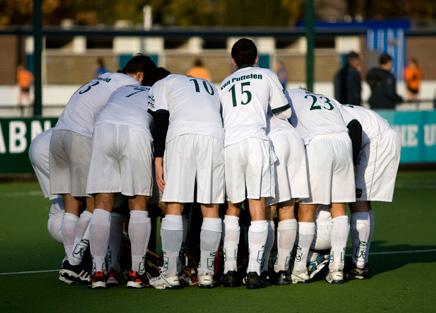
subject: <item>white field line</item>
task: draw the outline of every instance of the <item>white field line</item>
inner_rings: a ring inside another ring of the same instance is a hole
[[[378,255],[393,255],[406,254],[425,253],[429,253],[436,252],[436,249],[420,249],[416,250],[406,250],[388,251],[384,251],[372,252],[369,254],[373,256]],[[53,272],[57,272],[60,270],[58,269],[52,269],[50,270],[42,270],[28,271],[6,272],[0,272],[0,276],[25,275],[30,274],[50,273]]]
[[[53,269],[49,270],[42,270],[28,271],[10,272],[6,272],[0,273],[0,276],[19,275],[33,274],[48,273],[53,272],[57,272],[60,270],[58,269]]]
[[[18,192],[5,192],[0,194],[1,197],[24,197],[28,196],[32,197],[37,196],[41,196],[42,194],[42,192],[40,191],[38,191],[34,190],[36,191]]]

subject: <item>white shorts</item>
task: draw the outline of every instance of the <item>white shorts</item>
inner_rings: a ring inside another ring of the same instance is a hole
[[[120,193],[127,196],[141,195],[146,196],[151,196],[153,182],[152,161],[152,140],[147,132],[140,129],[132,128],[127,125],[106,123],[97,125],[94,131],[92,155],[86,190],[88,194],[105,193]]]
[[[274,164],[276,160],[270,141],[254,138],[249,138],[245,140],[225,147],[225,166],[226,188],[228,200],[233,203],[239,203],[247,199],[255,199],[275,197],[275,181]]]
[[[374,139],[360,151],[358,164],[356,170],[356,196],[357,200],[366,201],[383,201],[390,202],[392,201],[400,158],[401,140],[399,134],[393,129],[391,129]]]
[[[270,137],[274,150],[275,155],[278,160],[274,163],[276,176],[275,177],[275,198],[268,198],[267,205],[271,205],[298,198],[305,198],[309,197],[309,192],[304,143],[294,129],[288,129],[290,130],[276,132],[270,135]]]
[[[70,194],[76,197],[82,197],[86,196],[86,183],[88,174],[92,145],[92,138],[84,136],[68,130],[64,130],[54,129],[50,143],[50,155],[49,159],[50,175],[50,189],[52,194]]]
[[[43,132],[36,136],[32,141],[29,147],[29,158],[43,193],[44,197],[53,199],[59,196],[50,194],[49,166],[49,156],[50,142],[52,134],[53,128]]]
[[[315,136],[306,147],[306,150],[309,178],[310,198],[303,199],[302,203],[322,204],[355,202],[355,183],[352,156],[352,148],[351,141],[347,133],[340,133],[336,134],[328,134]]]
[[[165,186],[162,197],[162,202],[168,202],[189,203],[194,202],[195,185],[197,189],[196,202],[203,204],[217,204],[224,203],[225,190],[224,187],[224,161],[223,140],[211,136],[194,134],[189,134],[176,137],[166,144],[164,159],[164,172]]]

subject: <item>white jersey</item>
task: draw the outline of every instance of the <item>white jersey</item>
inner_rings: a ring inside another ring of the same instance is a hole
[[[361,124],[362,128],[362,146],[368,144],[371,140],[375,138],[381,134],[385,133],[390,127],[389,123],[378,114],[372,110],[359,106],[343,105],[343,116],[346,124],[348,124],[351,120],[355,119]]]
[[[107,103],[97,116],[95,124],[96,125],[104,123],[119,124],[127,125],[133,128],[145,130],[151,137],[150,130],[151,115],[148,112],[147,100],[150,87],[137,85],[127,85],[120,88],[113,92]]]
[[[249,138],[256,138],[268,140],[267,133],[267,113],[279,113],[285,111],[289,108],[289,102],[281,85],[276,75],[270,70],[257,67],[240,68],[223,80],[220,89],[220,98],[223,108],[223,114],[225,133],[225,146],[233,144]]]
[[[295,128],[290,124],[289,120],[286,120],[280,119],[272,114],[268,114],[268,126],[267,131],[268,135],[271,135],[281,131],[284,131]]]
[[[97,78],[80,87],[71,97],[68,102],[55,127],[56,129],[69,130],[88,137],[92,137],[95,120],[97,113],[103,108],[113,91],[124,85],[139,84],[135,79],[127,75],[120,73],[104,73]]]
[[[223,138],[223,127],[220,113],[221,107],[217,90],[209,81],[178,74],[172,74],[155,83],[149,92],[148,103],[149,109],[153,112],[164,110],[169,112],[169,126],[166,138],[167,143],[178,136],[186,134],[194,134],[212,136],[221,139]]]
[[[303,139],[306,145],[317,135],[321,135],[348,132],[345,122],[342,116],[342,105],[334,99],[325,96],[321,94],[316,94],[303,89],[292,89],[288,91],[292,107],[294,113],[291,122]]]

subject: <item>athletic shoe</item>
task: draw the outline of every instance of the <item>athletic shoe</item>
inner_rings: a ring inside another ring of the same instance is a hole
[[[325,279],[330,284],[340,284],[344,283],[344,276],[342,271],[332,271],[328,273]]]
[[[198,277],[197,272],[195,268],[185,267],[181,274],[180,276],[179,274],[179,282],[181,286],[190,286],[197,285],[198,283]]]
[[[104,273],[105,272],[100,271],[99,272],[95,272],[92,277],[91,284],[91,288],[94,289],[103,289],[107,287],[106,283],[106,279]]]
[[[71,265],[68,260],[69,259],[65,259],[62,264],[59,273],[59,280],[68,284],[70,284],[76,282],[85,283],[89,283],[91,280],[91,276],[90,274],[81,264],[77,265]]]
[[[168,276],[162,273],[157,277],[152,278],[149,280],[149,284],[156,289],[177,289],[181,288],[181,287],[178,276]]]
[[[269,279],[270,282],[275,285],[288,285],[290,284],[290,280],[288,278],[288,274],[286,271],[282,271],[276,272],[273,271]]]
[[[265,287],[269,286],[270,284],[270,276],[268,271],[264,271],[266,272],[262,272],[260,277],[261,277],[262,280],[265,285]]]
[[[221,281],[221,284],[225,287],[238,287],[241,285],[241,281],[239,275],[237,271],[228,271],[223,277]]]
[[[107,280],[106,282],[108,287],[117,286],[121,284],[121,280],[118,273],[114,270],[109,270],[109,272],[107,274]]]
[[[217,285],[213,277],[213,274],[207,273],[205,274],[199,274],[198,277],[198,286],[201,288],[212,288],[217,287]]]
[[[138,289],[143,288],[145,287],[144,280],[144,278],[135,271],[130,270],[128,274],[127,283],[127,288],[134,288]]]
[[[370,274],[370,269],[368,264],[367,263],[363,269],[359,268],[353,263],[352,262],[349,266],[344,269],[345,274],[345,278],[348,280],[357,279],[362,280],[360,279],[365,279],[369,278]]]
[[[309,278],[310,279],[307,271],[299,273],[295,272],[292,272],[291,276],[291,280],[292,284],[304,284],[309,282]]]
[[[247,289],[257,289],[266,287],[268,285],[266,281],[260,276],[256,273],[258,272],[249,272],[246,277],[245,280],[245,284]]]
[[[315,275],[322,271],[326,266],[329,262],[329,255],[327,254],[325,255],[317,253],[315,257],[311,259],[308,266],[309,278],[312,279],[316,276]]]

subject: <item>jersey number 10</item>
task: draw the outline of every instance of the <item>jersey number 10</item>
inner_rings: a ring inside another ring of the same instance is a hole
[[[201,80],[203,85],[204,89],[208,94],[213,95],[215,94],[213,86],[207,81],[203,80]],[[199,93],[200,91],[200,84],[198,80],[193,78],[194,79],[190,79],[190,81],[193,81],[195,86],[195,91]]]

